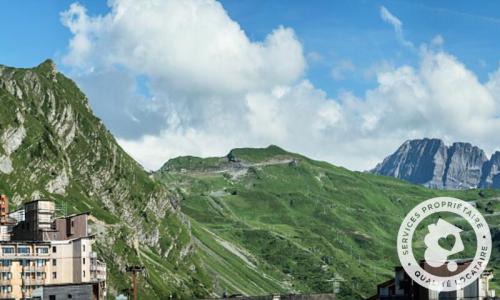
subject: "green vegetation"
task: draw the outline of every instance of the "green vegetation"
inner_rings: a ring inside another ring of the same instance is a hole
[[[171,160],[160,170],[151,176],[122,150],[100,120],[93,116],[85,96],[71,80],[56,72],[52,63],[48,61],[33,69],[17,69],[0,66],[0,192],[8,194],[15,207],[34,198],[51,198],[70,213],[86,211],[92,212],[91,226],[96,238],[96,249],[108,264],[109,296],[115,295],[131,286],[125,265],[138,264],[146,267],[145,276],[140,279],[141,294],[144,299],[197,298],[236,293],[258,295],[274,293],[315,293],[332,291],[332,277],[342,277],[341,299],[356,299],[373,294],[377,284],[393,276],[393,267],[398,264],[395,249],[396,232],[403,217],[416,203],[435,196],[448,195],[476,202],[491,224],[496,250],[500,245],[500,236],[498,219],[500,192],[491,190],[445,191],[430,190],[395,179],[351,171],[288,152],[276,146],[260,149],[245,148],[232,150],[227,157],[205,159],[188,156]],[[494,251],[491,267],[500,267],[500,251]]]
[[[4,166],[0,171],[0,193],[8,194],[14,208],[34,198],[46,198],[54,200],[60,206],[66,208],[68,213],[87,211],[92,213],[92,231],[97,236],[96,249],[105,260],[108,267],[109,293],[111,297],[130,287],[129,275],[124,271],[127,264],[141,264],[146,266],[145,276],[141,280],[141,294],[150,299],[169,297],[178,298],[190,298],[208,295],[211,289],[211,281],[199,266],[200,262],[193,251],[189,226],[183,222],[176,207],[177,196],[150,178],[148,173],[122,150],[100,120],[93,115],[85,96],[71,80],[56,72],[52,61],[47,61],[37,67],[30,69],[19,69],[0,66],[0,161],[12,163],[12,171]],[[17,140],[19,145],[10,146]]]
[[[318,293],[332,291],[331,278],[340,276],[345,280],[341,285],[341,299],[353,299],[369,296],[376,292],[376,285],[393,276],[393,269],[398,263],[395,246],[397,230],[405,214],[419,202],[433,197],[446,195],[468,200],[483,199],[485,209],[496,210],[494,199],[500,195],[498,191],[482,191],[480,196],[478,190],[458,191],[441,191],[428,189],[391,178],[356,172],[287,152],[275,145],[264,149],[235,149],[225,158],[194,159],[201,168],[184,167],[182,159],[172,159],[166,165],[177,165],[176,171],[165,171],[164,167],[156,174],[157,178],[182,193],[181,210],[192,220],[194,237],[201,242],[202,263],[212,272],[217,274],[218,285],[214,292],[261,294],[284,292]],[[270,283],[277,282],[274,286],[252,280],[253,286],[248,286],[250,276],[246,273],[256,271]],[[470,228],[465,227],[464,239],[471,239]],[[222,245],[229,245],[238,251],[229,252]],[[226,264],[220,264],[221,259],[231,267],[226,269]],[[218,161],[219,167],[212,165]]]

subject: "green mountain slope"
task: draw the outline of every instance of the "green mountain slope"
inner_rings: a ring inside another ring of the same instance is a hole
[[[140,279],[142,299],[193,298],[236,293],[256,295],[293,292],[331,292],[333,278],[342,278],[341,299],[354,299],[374,293],[376,284],[392,276],[393,265],[398,265],[395,250],[395,235],[404,214],[418,202],[439,195],[451,195],[468,200],[474,200],[493,226],[496,250],[492,262],[493,267],[500,267],[500,234],[497,229],[500,193],[493,191],[471,191],[453,192],[430,190],[390,178],[350,171],[288,152],[274,145],[265,149],[235,149],[223,158],[182,157],[168,161],[161,170],[151,176],[121,149],[99,119],[93,116],[86,98],[72,81],[56,71],[51,60],[31,69],[19,69],[0,66],[0,192],[8,194],[15,206],[35,198],[54,199],[67,213],[89,211],[93,213],[92,230],[96,236],[98,253],[107,261],[111,296],[128,287],[130,282],[124,268],[131,263],[146,266],[145,276]]]
[[[146,266],[146,280],[141,280],[141,292],[147,300],[172,295],[187,298],[209,293],[210,281],[199,267],[199,262],[195,256],[189,226],[178,212],[176,196],[150,178],[148,174],[118,146],[114,138],[97,118],[93,116],[85,96],[72,81],[56,71],[54,64],[49,60],[31,69],[19,69],[0,66],[0,192],[9,195],[15,206],[32,199],[41,198],[53,199],[62,207],[66,207],[68,212],[91,211],[94,216],[92,228],[97,237],[97,244],[100,255],[107,261],[111,295],[129,287],[129,275],[125,273],[125,265],[130,264],[141,264]]]
[[[431,190],[390,178],[351,171],[285,151],[274,145],[264,149],[234,149],[225,157],[204,159],[193,157],[180,157],[169,161],[154,175],[169,186],[176,186],[182,196],[181,209],[191,220],[194,236],[197,240],[203,263],[216,280],[215,292],[258,294],[285,292],[317,293],[332,291],[332,278],[343,278],[341,285],[341,299],[356,299],[375,293],[377,284],[393,276],[393,269],[398,263],[395,247],[397,230],[405,214],[419,202],[435,196],[449,195],[468,200],[479,199],[480,207],[490,207],[490,219],[494,220],[495,199],[500,193],[493,191],[482,192],[480,197],[477,190],[457,192]]]

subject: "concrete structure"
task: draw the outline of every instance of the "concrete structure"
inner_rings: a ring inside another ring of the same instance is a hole
[[[500,299],[495,297],[495,291],[490,289],[489,281],[494,277],[492,271],[484,271],[479,278],[471,284],[459,290],[450,292],[439,292],[427,289],[414,282],[407,274],[401,266],[395,267],[395,278],[387,281],[378,285],[377,290],[377,294],[368,300],[445,300],[459,300],[463,299],[480,300]],[[420,264],[425,270],[439,276],[447,276],[451,274],[445,266],[436,269],[431,267],[424,262]],[[471,262],[470,258],[469,260],[456,260],[458,267],[456,272],[460,272],[466,268]]]
[[[91,250],[95,238],[89,234],[88,225],[88,213],[67,216],[56,218],[54,202],[42,200],[25,203],[24,209],[8,215],[16,225],[11,224],[12,232],[6,234],[9,238],[0,241],[0,299],[67,299],[69,294],[75,299],[103,299],[106,294],[106,265],[97,259],[97,254]],[[91,295],[88,297],[82,298],[76,295]]]
[[[34,293],[33,299],[53,300],[64,299],[90,299],[88,300],[100,299],[98,294],[99,288],[98,283],[83,283],[79,284],[68,284],[46,285],[42,287]]]

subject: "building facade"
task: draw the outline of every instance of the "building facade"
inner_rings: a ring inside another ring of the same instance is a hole
[[[399,266],[395,268],[395,277],[377,286],[377,295],[367,299],[370,300],[458,300],[500,300],[500,298],[495,297],[495,291],[490,288],[490,281],[493,277],[492,271],[487,270],[482,273],[479,278],[469,285],[455,291],[447,292],[439,292],[425,288],[414,282],[410,276],[406,273],[402,267]],[[472,260],[456,260],[458,267],[456,272],[460,272],[469,266]],[[448,276],[450,272],[443,266],[442,268],[434,269],[433,274],[440,276]],[[423,261],[420,265],[427,271],[431,271],[432,268]]]
[[[106,265],[97,258],[97,254],[91,249],[95,238],[89,234],[87,213],[56,218],[56,208],[54,202],[50,201],[39,200],[26,203],[23,209],[10,214],[0,224],[0,231],[3,227],[6,233],[4,237],[0,232],[0,299],[62,299],[73,298],[73,295],[85,294],[92,290],[92,297],[74,299],[103,299],[106,294]],[[63,293],[65,297],[56,297]],[[56,292],[61,288],[61,293]]]

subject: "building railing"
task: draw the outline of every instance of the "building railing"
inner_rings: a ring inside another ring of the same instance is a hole
[[[26,259],[43,258],[50,257],[50,253],[10,253],[6,254],[0,254],[0,259],[13,259],[23,257],[21,258]]]
[[[106,263],[100,261],[96,259],[92,259],[91,262],[90,268],[91,274],[91,279],[94,280],[106,280],[107,272]]]
[[[0,266],[0,272],[10,272],[11,270],[11,266]]]
[[[35,266],[35,272],[45,272],[46,270],[46,266]]]
[[[11,294],[13,293],[7,292],[0,292],[0,299],[14,299],[13,295]]]
[[[11,279],[5,278],[0,278],[0,285],[10,285],[11,283]]]
[[[36,272],[36,267],[31,265],[29,266],[25,266],[21,269],[25,272]]]
[[[23,284],[26,285],[32,285],[30,286],[37,285],[44,285],[45,281],[44,279],[38,278],[25,278],[27,279],[23,279]]]

